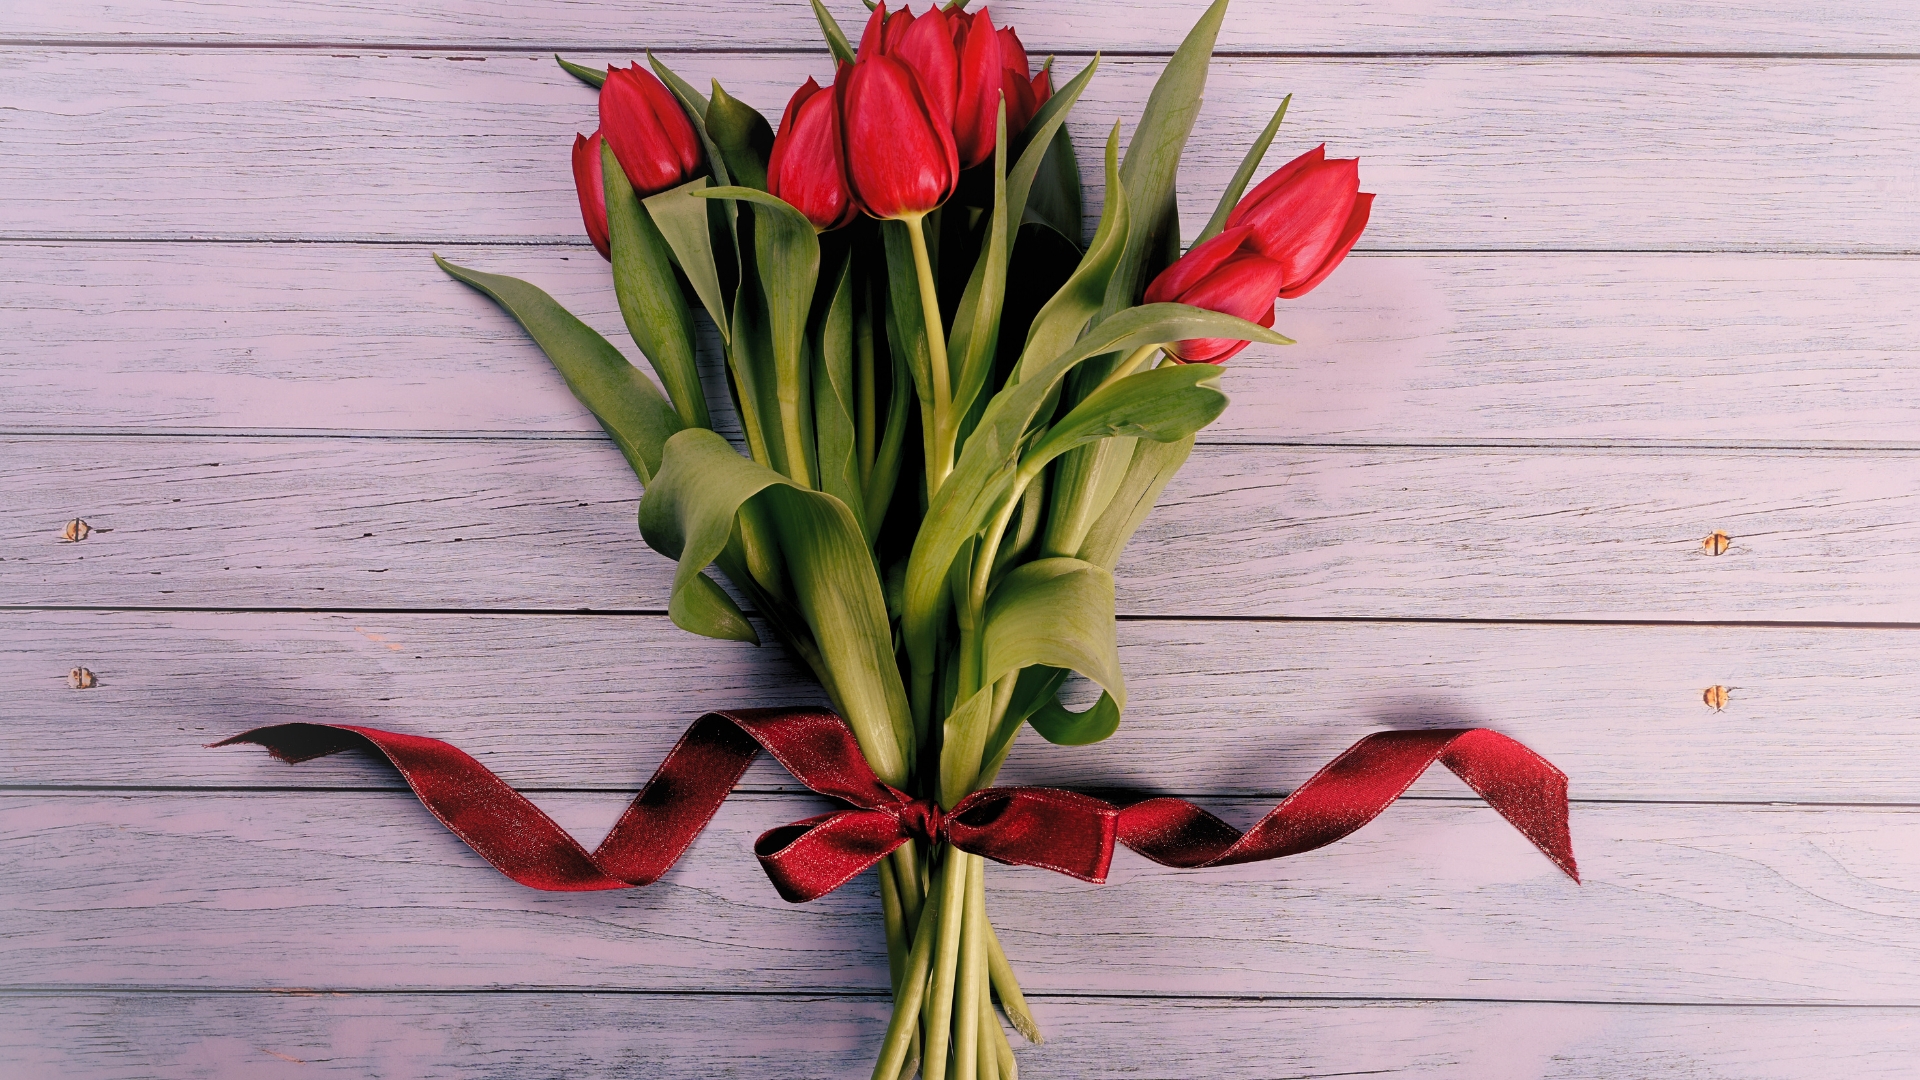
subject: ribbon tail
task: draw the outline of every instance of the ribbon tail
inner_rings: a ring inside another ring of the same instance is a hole
[[[264,746],[283,761],[299,762],[357,747],[372,747],[391,763],[426,808],[460,839],[514,882],[545,891],[591,891],[649,885],[666,874],[709,822],[760,750],[765,749],[810,788],[868,808],[857,823],[837,827],[762,860],[783,896],[809,900],[837,888],[901,842],[896,818],[877,810],[906,800],[872,775],[847,724],[835,715],[817,709],[754,709],[706,713],[687,730],[591,855],[546,814],[468,754],[440,740],[364,727],[302,723],[257,728],[214,744],[250,743]],[[869,858],[865,853],[890,837],[891,842]]]
[[[1488,729],[1470,729],[1454,740],[1441,755],[1440,761],[1464,781],[1576,883],[1580,878],[1570,836],[1567,776],[1522,743]]]
[[[1457,774],[1577,883],[1579,879],[1568,827],[1567,780],[1560,771],[1520,743],[1487,729],[1380,732],[1366,737],[1332,761],[1244,834],[1197,806],[1176,798],[1149,799],[1121,810],[1119,841],[1162,865],[1190,868],[1237,864],[1286,857],[1335,843],[1368,823],[1396,799],[1437,759]]]
[[[466,753],[440,740],[361,727],[297,723],[257,728],[214,744],[252,743],[263,746],[284,761],[299,762],[360,746],[374,748],[390,762],[429,811],[478,854],[512,880],[542,891],[593,891],[628,887],[630,883],[604,873],[591,856],[546,814]]]

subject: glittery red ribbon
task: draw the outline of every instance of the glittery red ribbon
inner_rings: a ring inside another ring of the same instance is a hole
[[[1122,807],[1075,792],[1033,787],[990,788],[973,793],[946,812],[931,801],[914,799],[874,777],[845,722],[831,712],[809,709],[762,709],[707,713],[693,724],[591,855],[549,817],[470,756],[442,741],[351,725],[289,724],[258,728],[213,745],[252,742],[293,763],[366,744],[385,755],[432,814],[490,863],[518,883],[546,891],[589,891],[651,884],[665,874],[709,820],[761,748],[810,789],[852,804],[844,809],[767,831],[755,842],[756,855],[784,899],[799,903],[831,892],[910,839],[940,842],[1008,864],[1043,867],[1096,883],[1104,881],[1116,841],[1163,865],[1191,869],[1279,858],[1331,844],[1369,822],[1437,760],[1457,774],[1575,881],[1579,880],[1568,830],[1566,777],[1517,741],[1486,729],[1394,731],[1371,734],[1340,755],[1244,834],[1197,806],[1177,798],[1151,798]]]

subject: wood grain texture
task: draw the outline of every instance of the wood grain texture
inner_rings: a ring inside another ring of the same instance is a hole
[[[463,999],[407,994],[270,993],[205,995],[131,993],[6,996],[0,1043],[15,1080],[210,1080],[239,1075],[267,1080],[314,1077],[509,1078],[568,1076],[842,1077],[861,1074],[887,1020],[884,1003],[863,997],[488,993]],[[1035,997],[1031,1003],[1048,1039],[1043,1046],[1016,1046],[1025,1075],[1055,1078],[1217,1078],[1231,1080],[1359,1075],[1424,1080],[1584,1080],[1604,1076],[1793,1080],[1813,1075],[1903,1079],[1920,1023],[1913,1010],[1721,1006],[1676,1008],[1608,1004],[1202,1001]]]
[[[1920,631],[1398,624],[1240,624],[1123,622],[1119,642],[1130,694],[1128,717],[1113,739],[1088,747],[1053,747],[1026,733],[1001,776],[1004,783],[1279,797],[1367,731],[1386,726],[1489,725],[1523,740],[1569,773],[1575,799],[1698,802],[1920,803],[1920,777],[1886,763],[1920,759],[1914,704],[1920,697]],[[0,787],[402,788],[395,774],[368,755],[344,754],[290,768],[253,749],[206,750],[203,744],[253,725],[304,720],[368,725],[447,738],[520,787],[634,791],[703,709],[819,702],[821,693],[780,652],[691,637],[658,617],[20,612],[0,614],[0,688],[15,719],[0,727]],[[762,759],[742,782],[750,791],[801,790],[784,771]],[[1439,771],[1413,788],[1415,797],[1458,797],[1460,786]],[[82,664],[98,676],[94,689],[71,690],[66,673]],[[1702,704],[1703,689],[1733,687],[1721,713]]]
[[[771,0],[751,5],[752,19],[740,21],[741,5],[715,0],[682,3],[652,2],[616,7],[551,0],[434,0],[397,7],[358,0],[317,0],[278,7],[270,20],[231,0],[153,0],[135,5],[99,0],[15,0],[0,41],[230,43],[406,45],[420,43],[528,48],[705,48],[717,45],[819,49],[821,40],[808,3]],[[1342,52],[1542,50],[1854,52],[1876,50],[1911,52],[1920,26],[1909,6],[1884,0],[1850,3],[1844,19],[1814,0],[1732,0],[1663,4],[1634,0],[1581,4],[1558,0],[1452,0],[1444,5],[1406,0],[1362,0],[1352,3],[1239,0],[1220,35],[1221,52],[1314,51]],[[997,26],[1012,22],[1032,50],[1170,50],[1205,6],[1196,2],[1132,7],[1124,19],[1105,18],[1106,9],[1084,1],[1001,0],[990,6]],[[827,5],[846,26],[854,27],[865,12],[848,2]]]
[[[1027,988],[1060,993],[1878,1005],[1920,1003],[1920,945],[1910,927],[1920,863],[1920,809],[1579,804],[1572,827],[1585,885],[1571,883],[1494,812],[1476,801],[1405,801],[1342,843],[1286,861],[1204,871],[1171,871],[1120,851],[1108,884],[1095,887],[1041,869],[995,868],[988,886],[995,925]],[[746,852],[760,831],[825,810],[827,801],[783,795],[731,798],[669,876],[647,889],[587,894],[538,894],[499,876],[406,796],[392,793],[208,793],[0,796],[0,847],[10,871],[0,882],[0,983],[17,988],[126,988],[880,990],[887,980],[871,875],[809,905],[785,905]],[[542,795],[537,802],[591,844],[619,814],[621,795]],[[1225,818],[1248,824],[1267,803],[1213,800]]]
[[[1276,162],[1325,139],[1332,154],[1362,153],[1365,188],[1381,195],[1365,241],[1367,249],[1503,249],[1920,251],[1920,180],[1908,153],[1920,133],[1914,62],[1886,60],[1296,60],[1239,58],[1217,62],[1181,178],[1186,192],[1218,191],[1283,93],[1296,93]],[[221,50],[100,52],[17,47],[0,59],[0,93],[9,103],[9,155],[0,161],[0,237],[47,237],[575,241],[581,228],[565,151],[576,131],[594,127],[594,94],[541,55]],[[682,53],[666,58],[697,84],[723,75],[740,98],[774,115],[806,75],[828,75],[824,56]],[[1074,131],[1084,157],[1117,119],[1132,124],[1161,65],[1157,60],[1110,58],[1075,112]],[[1211,211],[1211,200],[1188,199],[1189,235]]]
[[[1164,616],[1920,621],[1920,493],[1911,482],[1916,455],[1898,452],[1329,449],[1211,446],[1194,455],[1124,556],[1118,570],[1120,612]],[[0,525],[0,605],[337,608],[665,609],[672,564],[643,545],[633,521],[639,487],[609,443],[572,440],[17,437],[0,441],[11,475],[13,512]],[[59,541],[62,524],[77,516],[106,531],[74,545]],[[1701,551],[1701,539],[1716,528],[1733,536],[1733,548],[1716,558]]]
[[[1362,732],[1384,726],[1485,723],[1520,737],[1573,773],[1575,842],[1588,883],[1575,888],[1452,778],[1439,774],[1346,843],[1284,863],[1181,874],[1122,853],[1111,886],[996,868],[990,903],[1052,1041],[1022,1053],[1028,1076],[1783,1079],[1906,1076],[1920,1016],[1916,706],[1919,650],[1920,180],[1920,12],[1893,0],[1514,0],[1236,0],[1183,182],[1188,233],[1281,93],[1297,94],[1273,162],[1324,139],[1382,196],[1362,253],[1278,323],[1303,345],[1247,353],[1227,375],[1234,401],[1121,566],[1121,638],[1133,709],[1117,737],[1093,748],[1020,746],[1008,780],[1181,791],[1244,824]],[[309,0],[13,0],[0,25],[0,434],[0,494],[0,754],[0,1074],[12,1078],[832,1076],[863,1073],[886,1011],[872,882],[798,908],[780,903],[745,852],[755,833],[822,807],[764,764],[664,883],[640,892],[556,897],[516,888],[481,863],[358,755],[286,767],[256,749],[201,746],[246,724],[308,717],[442,735],[477,753],[591,843],[691,716],[706,707],[817,699],[781,654],[687,637],[662,618],[668,566],[634,535],[635,483],[538,354],[497,310],[437,274],[426,252],[536,279],[624,344],[601,264],[582,243],[564,147],[594,123],[593,98],[545,54],[599,62],[656,47],[697,84],[713,74],[770,115],[825,61],[806,3]],[[1084,160],[1115,119],[1133,123],[1164,53],[1200,5],[1007,0],[992,9],[1068,70],[1109,51],[1074,129]],[[1735,537],[1718,559],[1697,548],[1711,528]],[[73,516],[107,531],[61,545]],[[1709,685],[1733,688],[1724,712],[1701,704]]]
[[[1278,324],[1301,344],[1285,348],[1255,347],[1234,361],[1224,382],[1234,405],[1201,435],[1208,443],[1299,441],[1447,442],[1506,440],[1914,446],[1920,404],[1920,259],[1713,255],[1492,254],[1354,257],[1310,296],[1283,305]],[[0,430],[593,433],[599,428],[511,319],[431,265],[427,248],[404,245],[14,244],[0,248]],[[493,247],[458,250],[459,261],[538,282],[640,362],[615,307],[606,266],[583,245],[577,249]]]

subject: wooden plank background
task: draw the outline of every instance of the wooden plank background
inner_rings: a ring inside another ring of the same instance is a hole
[[[1051,1041],[1020,1052],[1028,1076],[1905,1077],[1920,1030],[1920,723],[1920,14],[1907,2],[1552,0],[1242,1],[1231,14],[1182,186],[1192,224],[1280,94],[1296,94],[1275,158],[1326,139],[1381,197],[1362,248],[1324,287],[1279,312],[1297,347],[1248,350],[1226,374],[1233,401],[1120,566],[1121,641],[1134,707],[1117,737],[1094,748],[1018,747],[1009,780],[1177,791],[1247,822],[1362,732],[1392,725],[1486,723],[1528,741],[1570,772],[1584,887],[1570,886],[1451,777],[1433,777],[1352,840],[1286,863],[1182,874],[1124,855],[1101,889],[1035,871],[995,870],[991,903]],[[308,717],[452,737],[591,841],[695,712],[816,697],[780,654],[687,637],[664,619],[668,567],[634,535],[636,483],[542,358],[497,310],[434,270],[428,252],[534,279],[623,344],[603,265],[580,239],[564,148],[593,122],[593,97],[546,56],[625,60],[650,47],[769,112],[825,61],[805,2],[424,1],[14,0],[0,26],[0,866],[0,1073],[18,1077],[858,1076],[886,1017],[871,885],[796,908],[780,903],[744,853],[753,834],[821,805],[763,765],[666,881],[635,893],[550,897],[501,880],[360,758],[282,766],[256,750],[201,747],[248,724]],[[1137,112],[1166,51],[1201,5],[1013,0],[992,10],[1069,71],[1106,52],[1073,130],[1082,148]],[[102,529],[77,545],[57,538],[73,516]],[[1699,549],[1711,529],[1734,537],[1721,557]]]

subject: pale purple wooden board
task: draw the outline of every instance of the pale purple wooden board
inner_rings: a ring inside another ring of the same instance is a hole
[[[1916,1039],[1920,648],[1919,172],[1920,25],[1910,4],[1788,1],[1241,2],[1184,186],[1189,228],[1278,93],[1298,92],[1282,145],[1358,153],[1381,205],[1360,257],[1280,320],[1301,346],[1248,352],[1228,375],[1235,403],[1121,567],[1123,653],[1137,706],[1116,740],[1084,751],[1022,746],[1009,778],[1178,789],[1245,821],[1358,734],[1389,723],[1494,723],[1570,769],[1587,886],[1575,890],[1445,776],[1349,843],[1287,865],[1182,876],[1126,860],[1105,891],[1030,872],[996,873],[996,910],[1054,1041],[1022,1055],[1029,1076],[1904,1077]],[[676,873],[650,894],[548,898],[506,886],[360,759],[282,766],[258,751],[199,748],[247,721],[321,716],[455,737],[592,840],[692,712],[806,694],[779,656],[684,638],[660,617],[666,566],[632,535],[633,482],[539,357],[486,303],[433,272],[429,249],[541,281],[624,345],[599,262],[579,242],[563,150],[593,99],[542,55],[556,47],[589,61],[661,46],[689,76],[716,74],[764,109],[822,64],[804,4],[495,2],[238,4],[213,0],[19,1],[0,26],[0,640],[0,1077],[859,1075],[881,1019],[870,888],[789,909],[738,853],[755,830],[816,806],[769,768]],[[1034,50],[1154,52],[1198,4],[1006,3]],[[1091,94],[1079,135],[1137,112],[1157,59],[1116,55]],[[74,515],[111,530],[70,546],[54,535]],[[1724,557],[1698,550],[1710,528],[1736,535]],[[100,672],[93,690],[65,687],[74,664]],[[1699,702],[1710,685],[1734,688],[1724,713]]]

